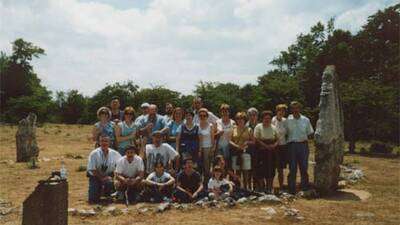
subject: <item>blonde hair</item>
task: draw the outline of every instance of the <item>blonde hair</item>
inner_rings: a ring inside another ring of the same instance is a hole
[[[224,110],[228,110],[229,112],[230,106],[228,104],[224,103],[222,104],[221,105],[219,109],[220,111]]]
[[[275,111],[286,110],[288,108],[286,104],[278,104],[275,109],[277,110]]]
[[[245,119],[243,120],[247,121],[247,116],[246,112],[237,112],[235,116],[235,117],[236,120],[241,119]]]

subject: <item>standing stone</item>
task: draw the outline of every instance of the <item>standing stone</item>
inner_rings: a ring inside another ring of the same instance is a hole
[[[27,118],[23,119],[19,122],[18,130],[16,134],[17,157],[17,162],[28,162],[33,157],[38,157],[39,153],[39,149],[37,145],[36,138],[36,121],[37,117],[34,113],[30,113]]]
[[[23,203],[23,212],[22,225],[68,225],[68,182],[65,180],[61,180],[53,180],[39,181],[39,185],[35,188],[34,192],[30,194],[27,199]]]
[[[316,146],[315,159],[316,163],[314,171],[314,182],[317,190],[321,195],[325,195],[333,193],[338,188],[338,184],[340,172],[340,165],[343,161],[343,145],[344,141],[343,126],[343,114],[338,91],[338,86],[337,75],[335,71],[335,66],[330,65],[325,68],[323,73],[319,106],[320,110],[319,114],[319,118],[317,122],[315,136],[315,142]]]

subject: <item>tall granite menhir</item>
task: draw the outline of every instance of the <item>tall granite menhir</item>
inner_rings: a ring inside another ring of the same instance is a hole
[[[315,159],[316,163],[314,171],[314,181],[316,188],[320,195],[328,195],[333,193],[337,189],[340,170],[340,165],[343,161],[343,146],[344,142],[343,123],[343,114],[338,89],[337,75],[335,70],[335,66],[330,65],[325,68],[323,73],[319,106],[320,110],[319,114],[319,118],[317,122],[315,136],[315,142],[316,146]]]
[[[16,134],[17,160],[17,162],[25,162],[29,161],[33,157],[38,157],[39,151],[36,140],[36,120],[37,116],[33,113],[30,113],[26,118],[19,121],[18,130]]]

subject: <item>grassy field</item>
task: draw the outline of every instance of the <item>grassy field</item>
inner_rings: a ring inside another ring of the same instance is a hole
[[[130,206],[131,210],[126,215],[114,216],[99,215],[91,218],[83,218],[76,216],[69,216],[69,224],[94,224],[99,225],[120,224],[124,225],[133,224],[270,224],[290,224],[294,223],[305,224],[400,224],[400,162],[398,158],[391,159],[366,157],[355,155],[345,156],[345,162],[350,163],[362,169],[366,175],[364,179],[349,188],[371,192],[372,197],[364,203],[354,198],[348,198],[340,196],[310,200],[301,199],[291,203],[291,207],[298,209],[305,220],[298,221],[285,217],[280,206],[272,206],[279,212],[269,220],[265,212],[261,208],[270,206],[262,203],[238,205],[231,209],[199,208],[195,207],[187,212],[173,209],[161,214],[151,212],[139,213],[134,206]],[[65,161],[69,174],[69,207],[81,209],[88,209],[92,207],[86,203],[88,182],[84,172],[77,172],[80,165],[86,165],[88,153],[92,150],[93,144],[89,139],[91,126],[46,124],[37,129],[37,140],[40,148],[39,169],[29,169],[26,163],[14,163],[16,158],[15,135],[16,127],[6,126],[0,126],[0,199],[11,201],[14,206],[20,209],[23,201],[34,189],[38,180],[48,177],[51,171],[59,169],[61,164],[61,160]],[[0,224],[21,224],[21,210],[15,210],[10,214],[0,218]],[[68,156],[81,155],[83,159],[75,159]],[[313,169],[310,165],[310,174],[312,182]],[[368,216],[359,216],[366,213],[373,213]],[[116,206],[124,209],[123,205]],[[311,161],[313,157],[311,153]]]

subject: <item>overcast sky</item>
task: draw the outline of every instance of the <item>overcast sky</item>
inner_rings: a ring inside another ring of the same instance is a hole
[[[153,85],[163,85],[171,89],[189,94],[200,80],[207,81],[233,82],[238,84],[255,83],[257,78],[271,68],[268,62],[293,43],[299,33],[308,31],[310,27],[320,21],[325,22],[332,17],[336,17],[336,27],[350,30],[354,33],[365,23],[368,16],[385,7],[395,4],[396,0],[338,0],[334,1],[310,0],[157,0],[150,1],[143,0],[0,0],[0,51],[11,52],[11,42],[18,38],[22,38],[45,49],[46,55],[33,62],[35,71],[46,86],[52,91],[76,89],[87,95],[91,95],[109,83],[120,81],[132,80],[141,87],[149,87]]]

